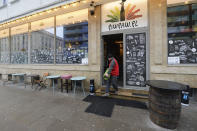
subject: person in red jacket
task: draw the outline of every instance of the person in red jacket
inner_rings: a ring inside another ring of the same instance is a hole
[[[111,76],[110,77],[107,81],[106,89],[106,93],[102,96],[109,96],[109,91],[111,84],[111,82],[114,89],[115,89],[115,93],[119,92],[118,91],[118,85],[117,81],[119,74],[119,66],[117,60],[111,55],[113,54],[109,54],[108,56],[109,66],[109,70],[107,74],[106,73],[106,77],[107,77]]]

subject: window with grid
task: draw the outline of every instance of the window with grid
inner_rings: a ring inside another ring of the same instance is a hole
[[[168,37],[168,64],[176,65],[177,64],[197,64],[197,4],[187,4],[189,5],[185,5],[170,7],[167,9]]]

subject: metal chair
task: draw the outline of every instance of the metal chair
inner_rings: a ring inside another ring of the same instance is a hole
[[[39,90],[39,91],[44,88],[48,88],[47,87],[48,84],[46,83],[47,81],[46,77],[49,76],[49,73],[44,73],[40,80],[35,80],[35,83],[38,84],[38,87],[36,88],[40,87]]]

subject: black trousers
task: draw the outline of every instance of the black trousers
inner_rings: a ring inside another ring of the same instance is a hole
[[[106,89],[106,93],[109,93],[109,90],[112,83],[113,88],[117,91],[118,91],[118,81],[117,83],[118,76],[110,76],[110,77],[107,81]]]

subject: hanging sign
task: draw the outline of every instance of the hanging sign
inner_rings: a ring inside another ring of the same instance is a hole
[[[102,32],[118,30],[133,28],[146,27],[148,22],[148,15],[147,4],[147,0],[120,0],[122,1],[113,2],[106,4],[102,5]]]

